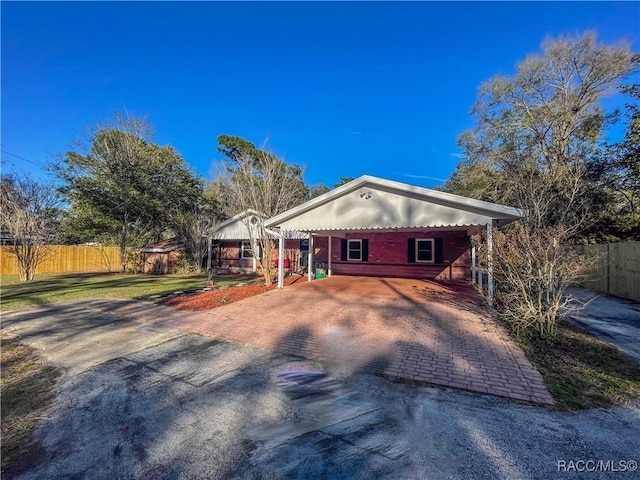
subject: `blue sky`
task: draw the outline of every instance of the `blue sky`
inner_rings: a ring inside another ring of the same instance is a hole
[[[222,157],[216,150],[216,137],[221,134],[238,135],[260,145],[268,139],[267,147],[290,162],[304,165],[307,183],[332,185],[341,177],[368,174],[428,187],[438,185],[452,173],[459,160],[455,137],[473,124],[469,113],[480,83],[499,73],[511,74],[517,62],[538,50],[544,37],[578,33],[595,28],[604,44],[626,39],[635,51],[640,51],[640,2],[555,2],[317,3],[117,2],[1,2],[2,21],[2,171],[28,170],[40,177],[45,175],[40,166],[69,149],[84,127],[106,119],[114,112],[126,110],[146,117],[155,127],[157,143],[173,145],[199,174],[211,179],[211,164]]]

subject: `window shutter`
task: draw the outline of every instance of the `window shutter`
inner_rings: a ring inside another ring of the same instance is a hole
[[[242,259],[242,241],[239,241],[238,244],[238,250],[239,248],[238,255],[238,259]]]
[[[368,260],[368,239],[362,239],[362,260],[363,262],[367,262]]]
[[[346,239],[342,239],[341,242],[341,260],[343,261],[347,261],[347,241]]]
[[[416,243],[415,238],[409,238],[408,241],[408,263],[415,263],[416,261]]]
[[[434,259],[436,264],[441,264],[443,261],[443,242],[442,238],[435,238],[434,244],[435,250],[435,255]]]

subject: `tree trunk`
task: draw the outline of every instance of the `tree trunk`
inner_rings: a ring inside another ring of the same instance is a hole
[[[119,248],[120,246],[120,254],[121,272],[125,272],[127,263],[126,258],[126,251],[128,236],[128,216],[125,214],[123,221],[121,236],[120,243]]]

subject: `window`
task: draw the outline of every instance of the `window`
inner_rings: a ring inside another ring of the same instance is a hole
[[[368,239],[341,239],[341,251],[340,258],[342,262],[351,261],[369,262],[369,243]]]
[[[348,260],[353,261],[353,260],[358,261],[362,261],[362,240],[348,240]]]
[[[241,244],[241,251],[240,258],[251,258],[253,257],[253,253],[251,247],[251,242],[249,241],[242,241]]]
[[[434,239],[416,239],[416,261],[421,262],[434,263]]]

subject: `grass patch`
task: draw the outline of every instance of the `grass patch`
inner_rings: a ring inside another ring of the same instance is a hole
[[[40,275],[32,282],[19,282],[18,276],[4,276],[0,277],[2,292],[0,300],[0,311],[7,311],[32,306],[38,306],[53,303],[91,298],[107,297],[128,299],[146,297],[152,295],[169,293],[174,291],[201,288],[207,284],[207,275],[160,275],[138,274],[102,273],[91,273],[89,274],[50,275],[44,274]],[[231,285],[247,279],[236,277],[214,277],[216,286],[225,285]]]
[[[4,470],[10,466],[18,456],[27,452],[31,433],[42,414],[53,398],[55,382],[59,372],[52,366],[45,364],[35,349],[20,343],[14,338],[4,335],[0,340],[0,362],[1,372],[0,383],[2,392],[1,399],[1,429],[2,439],[1,450],[3,474],[8,472]]]
[[[591,336],[578,328],[562,321],[558,326],[556,338],[543,338],[529,336],[522,336],[516,339],[528,358],[541,373],[550,392],[560,407],[565,410],[576,410],[592,408],[607,408],[624,403],[640,396],[640,365],[633,360],[623,355],[615,346]]]

